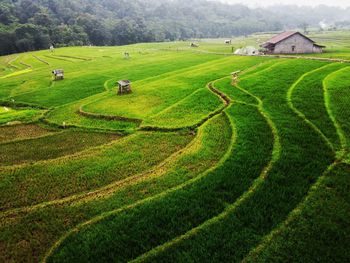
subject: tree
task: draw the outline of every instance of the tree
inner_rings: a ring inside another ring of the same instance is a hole
[[[16,52],[15,39],[15,34],[12,32],[3,30],[2,32],[0,29],[0,40],[1,38],[0,45],[0,55],[4,55],[9,54]]]
[[[6,25],[8,25],[17,22],[17,20],[13,13],[13,6],[7,3],[0,3],[0,23]]]

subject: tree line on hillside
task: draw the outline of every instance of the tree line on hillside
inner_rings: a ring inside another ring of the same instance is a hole
[[[275,31],[305,23],[312,25],[323,19],[330,19],[339,18],[344,12],[344,21],[350,20],[350,10],[323,7],[309,11],[294,6],[283,8],[278,6],[270,9],[251,9],[242,5],[227,5],[217,2],[202,0],[103,0],[98,1],[90,0],[1,0],[0,5],[0,55],[48,48],[52,44],[56,46],[95,45],[122,45],[141,42],[145,42],[183,40],[191,38],[227,37],[265,31]]]

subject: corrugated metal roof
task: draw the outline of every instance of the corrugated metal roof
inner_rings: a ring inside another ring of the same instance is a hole
[[[273,37],[267,41],[265,42],[267,43],[276,44],[281,41],[297,33],[298,32],[292,31],[287,31],[282,33],[281,33]]]
[[[264,43],[276,44],[290,37],[295,34],[298,34],[309,40],[314,43],[314,41],[304,35],[299,32],[293,31],[287,31],[273,37]]]
[[[122,86],[126,86],[130,85],[131,81],[129,80],[119,80],[117,83]]]

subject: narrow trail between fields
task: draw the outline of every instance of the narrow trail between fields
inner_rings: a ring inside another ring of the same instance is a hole
[[[309,192],[305,196],[305,197],[288,216],[286,220],[264,237],[260,243],[253,249],[249,253],[241,262],[250,262],[270,244],[274,238],[283,232],[287,227],[289,225],[300,216],[305,205],[311,198],[313,194],[315,194],[317,190],[324,182],[326,177],[340,164],[345,160],[348,151],[347,146],[347,141],[346,137],[331,108],[330,101],[330,97],[326,83],[327,79],[340,72],[349,69],[349,67],[347,67],[334,71],[323,78],[324,100],[324,104],[330,118],[337,132],[341,145],[339,153],[336,152],[334,147],[317,126],[307,119],[304,114],[295,108],[292,102],[292,96],[293,90],[297,85],[300,82],[307,76],[331,65],[330,64],[304,74],[290,89],[287,94],[288,102],[293,111],[314,129],[316,130],[325,141],[332,149],[336,157],[334,162],[328,166],[324,172],[310,188]]]
[[[256,99],[258,103],[257,107],[260,113],[264,118],[272,131],[274,139],[272,155],[271,159],[269,163],[262,171],[258,179],[256,179],[250,189],[245,192],[234,204],[230,205],[228,209],[221,214],[208,220],[202,225],[190,231],[185,235],[175,239],[175,241],[171,241],[170,245],[174,242],[182,241],[180,240],[187,236],[197,232],[197,230],[201,228],[216,222],[225,216],[252,195],[256,188],[257,188],[262,184],[268,173],[272,169],[273,163],[279,159],[280,151],[280,144],[277,129],[272,121],[269,117],[267,113],[264,112],[262,100],[246,91],[244,91]],[[117,209],[119,210],[109,212],[103,217],[98,217],[82,224],[77,227],[70,232],[59,240],[56,244],[49,252],[45,260],[57,249],[68,236],[75,234],[83,228],[89,225],[97,223],[102,220],[110,216],[115,215],[125,210],[121,209]],[[230,105],[231,101],[227,96],[215,88],[214,84],[209,82],[208,87],[209,88],[218,95],[224,100],[226,105]],[[183,185],[170,190],[157,196],[152,197],[147,200],[154,200],[159,197],[161,197],[170,192],[178,190],[189,184],[194,180],[191,180],[191,182],[188,182]],[[143,203],[143,200],[141,203],[137,203],[131,206],[127,207],[127,209],[131,209],[137,205]],[[168,246],[170,244],[166,243],[164,246]],[[229,156],[229,151],[225,154]],[[163,245],[158,248],[161,249],[163,248]],[[150,253],[155,253],[152,249]],[[195,181],[199,180],[197,177]]]
[[[43,262],[47,262],[48,259],[63,242],[67,238],[72,235],[77,233],[85,227],[96,223],[108,217],[116,215],[127,210],[132,209],[145,203],[150,202],[154,200],[162,198],[169,194],[179,190],[200,180],[207,176],[210,172],[214,170],[219,166],[227,159],[229,154],[233,148],[236,140],[236,134],[234,131],[234,127],[232,122],[231,124],[233,129],[231,143],[228,149],[225,154],[221,159],[218,164],[212,167],[208,170],[201,174],[175,187],[166,190],[160,193],[155,195],[138,201],[130,205],[123,207],[102,214],[78,225],[74,228],[69,231],[56,242],[49,250],[43,259]]]
[[[133,260],[130,262],[142,262],[146,260],[150,260],[150,258],[160,252],[164,252],[169,248],[199,233],[202,229],[208,228],[212,225],[217,223],[221,220],[225,218],[254,194],[254,193],[264,182],[274,164],[280,157],[280,152],[281,148],[280,139],[277,128],[274,123],[271,119],[269,115],[264,111],[263,104],[262,100],[256,96],[240,87],[236,84],[239,89],[248,94],[255,99],[258,103],[257,108],[259,112],[264,118],[268,124],[272,132],[274,141],[273,144],[273,149],[271,155],[271,159],[267,166],[263,169],[258,178],[255,179],[249,189],[244,192],[233,204],[228,205],[226,209],[221,213],[216,216],[211,218],[200,225],[191,229],[191,230],[182,235],[177,237],[172,240],[161,245],[156,247]],[[233,103],[237,102],[234,99]]]
[[[235,127],[231,120],[227,117],[230,120],[232,132],[232,136],[230,145],[224,156],[220,159],[219,163],[197,176],[175,187],[166,190],[160,193],[150,197],[138,201],[130,205],[125,206],[113,211],[106,212],[86,222],[81,223],[61,237],[51,248],[45,256],[42,262],[46,262],[51,255],[62,243],[66,238],[80,230],[86,226],[96,223],[110,216],[112,216],[122,212],[133,208],[143,204],[144,203],[149,202],[153,200],[159,199],[171,193],[186,187],[187,186],[193,184],[208,175],[212,171],[222,164],[228,157],[234,146],[236,140],[236,136]],[[224,113],[224,109],[228,107],[231,102],[229,98],[224,94],[219,91],[214,87],[211,82],[206,85],[212,92],[221,98],[225,105],[220,111],[210,116],[202,122],[199,126],[203,124],[215,116],[221,113]],[[174,155],[178,156],[182,154],[182,151],[180,151]],[[174,158],[173,156],[168,159]],[[147,174],[143,177],[146,178]]]
[[[29,206],[21,207],[7,210],[0,212],[0,218],[5,218],[17,216],[21,214],[30,212],[32,211],[50,206],[71,203],[94,200],[100,198],[105,198],[111,195],[118,189],[122,187],[127,185],[134,184],[143,180],[146,178],[155,177],[163,171],[162,168],[176,159],[182,154],[184,150],[183,149],[175,153],[165,160],[159,165],[153,169],[149,171],[118,181],[112,183],[98,189],[81,194],[77,194],[63,198],[58,199]],[[194,126],[176,129],[166,129],[154,127],[144,127],[138,130],[151,131],[166,131],[164,132],[178,131],[190,129],[197,129],[205,123],[223,112],[229,105],[231,101],[227,96],[218,90],[213,86],[211,81],[206,87],[222,100],[225,106],[213,112],[196,124]],[[107,80],[104,85],[106,87],[108,82],[112,80]],[[60,158],[66,158],[65,156]],[[76,156],[77,154],[71,155]]]
[[[313,122],[306,118],[306,116],[294,106],[292,98],[294,89],[295,89],[300,82],[301,82],[308,76],[332,65],[333,64],[328,64],[319,68],[306,73],[301,76],[290,88],[287,93],[287,101],[290,108],[304,121],[320,135],[327,145],[331,148],[333,152],[335,152],[335,148],[333,144],[331,142],[319,128]]]
[[[213,218],[207,221],[198,227],[191,229],[189,232],[153,249],[146,253],[135,259],[135,262],[152,261],[152,256],[154,256],[158,253],[161,252],[165,254],[167,253],[166,250],[172,246],[176,245],[182,241],[189,239],[193,236],[197,234],[202,230],[209,227],[219,220],[223,218],[226,213],[222,213],[218,218]],[[297,111],[297,110],[290,101],[290,97],[295,86],[301,81],[308,75],[321,69],[317,69],[306,73],[303,75],[289,88],[287,96],[288,100],[288,105],[294,112],[294,113],[300,117],[301,112]],[[323,134],[319,128],[311,123],[303,114],[303,120],[315,130],[318,134],[333,151],[335,153],[332,147],[327,143],[329,140]],[[261,99],[255,96],[246,90],[245,90],[238,85],[237,86],[240,90],[255,97],[258,102],[259,102],[258,107],[262,104]],[[239,199],[236,201],[239,202],[245,195],[252,196],[252,192],[257,188],[255,184],[252,188],[248,191]],[[333,163],[329,168],[327,168],[326,172],[333,167]],[[278,158],[280,153],[278,152]],[[280,145],[278,148],[281,149]],[[259,181],[256,182],[259,184]],[[313,186],[309,187],[312,188]]]

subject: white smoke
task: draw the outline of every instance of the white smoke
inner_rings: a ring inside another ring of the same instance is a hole
[[[330,26],[331,25],[327,24],[325,20],[323,20],[319,22],[320,29],[321,28],[324,30],[328,29]]]

